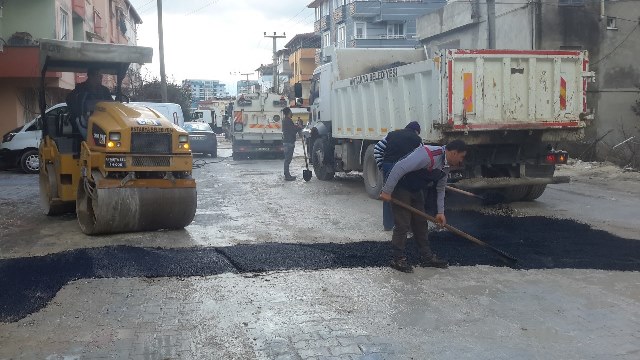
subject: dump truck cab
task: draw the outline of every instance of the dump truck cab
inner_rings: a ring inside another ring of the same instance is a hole
[[[114,98],[92,96],[91,92],[78,97],[77,109],[46,118],[43,124],[43,134],[39,150],[40,160],[40,185],[41,201],[45,214],[52,215],[75,211],[82,231],[88,234],[183,228],[193,220],[196,207],[196,185],[192,175],[192,156],[187,132],[157,112],[141,105],[122,103],[122,82],[131,63],[149,63],[152,57],[152,48],[109,44],[44,40],[40,42],[41,60],[41,112],[46,107],[44,94],[46,73],[51,71],[66,72],[85,72],[90,68],[117,76]]]

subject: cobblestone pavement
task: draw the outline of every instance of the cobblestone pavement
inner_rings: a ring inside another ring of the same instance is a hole
[[[18,322],[0,325],[0,359],[109,359],[449,359],[635,359],[640,349],[638,287],[626,288],[628,284],[637,284],[637,273],[608,274],[600,271],[559,270],[552,273],[537,270],[524,272],[480,266],[445,270],[420,269],[413,275],[395,273],[387,269],[360,269],[304,272],[292,271],[250,276],[225,274],[213,277],[174,279],[108,279],[75,281],[64,287],[47,308]]]
[[[477,265],[453,266],[446,270],[417,268],[415,274],[403,274],[384,267],[322,269],[313,271],[297,269],[240,273],[229,272],[207,276],[77,278],[63,286],[45,307],[13,322],[0,323],[0,360],[9,359],[495,359],[637,359],[640,352],[640,278],[638,271],[609,271],[586,267],[524,270]],[[282,161],[259,161],[233,162],[221,151],[222,159],[200,159],[209,163],[196,170],[199,206],[195,221],[183,231],[164,231],[91,237],[80,234],[74,217],[48,218],[39,214],[37,176],[0,171],[0,259],[32,257],[85,248],[124,245],[152,248],[202,248],[269,243],[323,244],[349,244],[360,241],[387,242],[389,233],[381,231],[380,203],[366,198],[359,177],[350,175],[328,182],[282,181]],[[572,207],[571,196],[582,199],[581,192],[598,192],[598,187],[587,187],[574,194],[564,193],[568,201],[552,206],[562,208],[562,216],[580,220],[584,199]],[[510,217],[526,217],[531,207],[516,205],[504,211]],[[551,215],[545,208],[545,194],[533,209],[536,214]],[[638,199],[638,194],[616,192],[610,198]],[[474,233],[482,231],[482,224],[462,224]],[[602,251],[598,247],[573,251],[579,255]],[[624,234],[639,226],[634,223],[624,222]],[[301,169],[304,163],[298,156],[291,169]],[[615,200],[599,199],[613,207]],[[35,290],[33,297],[44,296]]]

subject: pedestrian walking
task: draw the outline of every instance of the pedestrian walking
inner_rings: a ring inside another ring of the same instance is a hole
[[[444,146],[421,145],[393,166],[386,180],[380,195],[381,200],[390,201],[392,197],[406,204],[418,209],[423,209],[425,204],[423,190],[426,184],[432,182],[436,184],[437,200],[437,211],[436,220],[441,224],[446,224],[446,219],[444,211],[445,189],[450,166],[460,166],[466,154],[466,143],[461,140],[455,140]],[[407,233],[411,230],[418,245],[420,256],[420,265],[424,267],[435,267],[444,268],[448,267],[448,263],[436,257],[431,250],[428,238],[428,226],[427,221],[415,214],[399,206],[392,204],[394,227],[392,237],[392,260],[391,267],[397,270],[408,273],[413,272],[412,266],[407,263],[405,252]],[[387,144],[387,151],[391,150]]]
[[[374,146],[374,158],[378,167],[383,173],[383,178],[385,182],[389,173],[395,163],[422,144],[422,140],[419,135],[421,130],[419,123],[416,121],[412,121],[406,125],[404,129],[394,130],[388,134]],[[390,231],[393,227],[393,218],[391,206],[389,202],[383,202],[383,227],[385,231]]]
[[[292,119],[292,110],[288,107],[286,107],[282,110],[284,117],[282,124],[283,136],[284,160],[284,177],[286,181],[292,181],[296,180],[296,176],[291,176],[289,168],[292,159],[295,146],[296,138],[297,134],[301,133],[302,127],[295,124]]]

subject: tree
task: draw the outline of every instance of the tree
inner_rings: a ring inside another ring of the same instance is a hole
[[[123,93],[129,97],[131,101],[158,102],[162,101],[160,90],[161,82],[157,77],[153,77],[143,76],[139,70],[130,68],[127,73],[127,80],[123,84]],[[176,83],[172,79],[167,84],[167,101],[171,103],[175,103],[180,105],[182,109],[184,118],[188,121],[191,117],[190,113],[191,95],[190,89]]]

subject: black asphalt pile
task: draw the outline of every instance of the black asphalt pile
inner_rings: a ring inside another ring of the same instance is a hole
[[[44,307],[64,285],[73,280],[84,278],[165,277],[209,276],[228,272],[243,273],[290,270],[308,270],[387,266],[389,262],[390,243],[382,241],[363,241],[345,244],[329,243],[311,244],[271,243],[212,248],[183,248],[173,249],[121,246],[74,250],[46,256],[0,260],[0,322],[16,321]],[[539,217],[517,217],[485,215],[474,212],[450,212],[447,217],[450,224],[518,258],[518,267],[522,269],[540,269],[565,268],[640,271],[640,241],[620,238],[605,232],[591,229],[588,225],[572,221]],[[439,257],[449,260],[452,265],[465,266],[484,265],[503,266],[502,262],[490,251],[447,232],[438,231],[431,234],[432,247]],[[408,241],[409,262],[417,263],[415,242]],[[392,233],[383,233],[381,237],[390,237]]]

